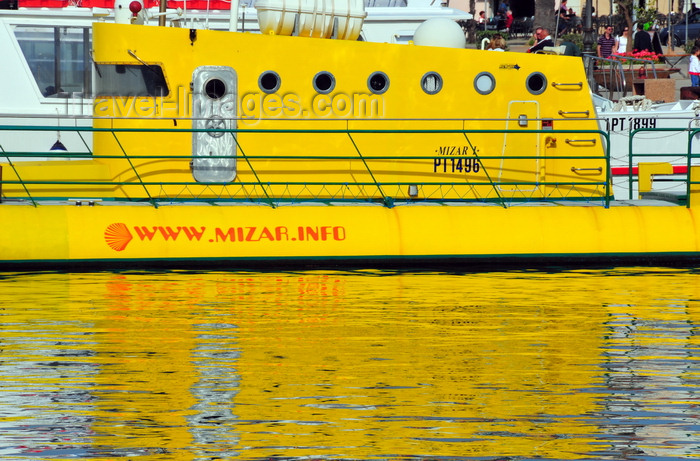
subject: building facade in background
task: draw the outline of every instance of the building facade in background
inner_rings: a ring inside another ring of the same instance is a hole
[[[535,13],[535,0],[510,0],[509,4],[515,18],[532,17]],[[614,0],[593,0],[592,6],[595,10],[596,15],[607,15],[616,13],[617,9]],[[671,0],[659,0],[655,2],[647,0],[635,0],[635,4],[641,5],[643,7],[649,6],[656,7],[661,14],[670,14]],[[494,16],[494,2],[476,1],[475,12],[486,11],[488,18]],[[568,7],[573,9],[578,16],[583,17],[585,0],[567,0]],[[448,0],[448,6],[466,11],[469,11],[469,0]],[[679,4],[683,4],[683,0],[677,0],[673,2],[673,7],[677,9]],[[555,0],[555,8],[558,8],[560,0]],[[497,9],[499,0],[495,0],[495,6]],[[687,10],[691,2],[687,0],[688,7],[683,8]]]

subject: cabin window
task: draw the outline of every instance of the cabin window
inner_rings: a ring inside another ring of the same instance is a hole
[[[476,91],[480,94],[485,95],[490,94],[495,88],[495,84],[496,84],[494,76],[488,72],[481,72],[475,77],[474,82],[474,87]]]
[[[281,82],[280,76],[276,72],[272,71],[266,71],[261,74],[258,81],[260,89],[264,92],[270,94],[276,92],[280,88]]]
[[[91,30],[87,27],[70,27],[26,26],[18,25],[14,27],[14,32],[25,59],[39,89],[45,97],[61,97],[82,96],[89,97],[91,92],[91,73],[89,53],[91,40]]]
[[[526,82],[526,86],[528,91],[534,95],[538,95],[543,93],[546,89],[547,85],[547,80],[544,74],[538,72],[534,72],[527,77]]]
[[[328,94],[334,89],[335,85],[335,80],[334,76],[330,72],[323,71],[316,74],[313,79],[313,86],[315,90],[319,93],[324,94]]]
[[[137,96],[160,97],[168,95],[169,91],[161,66],[148,64],[95,64],[95,96],[132,97]]]
[[[368,79],[368,87],[371,92],[375,94],[382,94],[386,92],[389,86],[389,78],[385,73],[381,72],[373,72]]]
[[[434,95],[441,91],[443,84],[442,77],[438,73],[434,72],[428,72],[422,77],[421,82],[421,86],[424,92],[430,95]]]

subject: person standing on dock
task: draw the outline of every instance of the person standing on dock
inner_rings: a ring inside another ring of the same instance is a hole
[[[627,52],[627,47],[629,39],[629,27],[624,25],[622,33],[616,40],[616,44],[615,51],[616,54],[623,54]]]
[[[637,52],[640,51],[652,51],[652,47],[651,38],[650,34],[644,29],[644,25],[642,23],[638,23],[637,27],[637,31],[634,35],[633,47],[633,51]]]
[[[598,56],[602,58],[609,58],[612,54],[616,43],[616,39],[613,35],[613,26],[610,25],[605,28],[605,33],[599,37],[598,41],[597,52]]]
[[[700,53],[700,49],[696,46],[692,48],[691,54],[689,58],[689,66],[688,73],[690,76],[691,81],[691,85],[694,87],[700,86],[700,59],[699,57]]]

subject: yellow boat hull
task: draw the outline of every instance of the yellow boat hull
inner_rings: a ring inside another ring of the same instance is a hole
[[[654,261],[700,258],[700,218],[691,208],[662,206],[650,207],[623,206],[607,208],[588,206],[527,205],[504,208],[497,206],[441,206],[407,205],[390,208],[374,205],[359,206],[295,205],[276,208],[246,205],[177,205],[159,206],[83,205],[3,206],[1,210],[0,249],[0,267],[23,265],[43,266],[48,264],[78,267],[83,263],[131,266],[138,262],[153,265],[204,265],[234,268],[262,264],[276,267],[287,264],[332,266],[339,263],[407,266],[427,260],[444,264],[464,262],[465,266],[474,263],[556,260],[570,263],[587,260],[621,260]]]

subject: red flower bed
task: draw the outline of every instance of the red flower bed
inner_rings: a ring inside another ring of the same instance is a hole
[[[651,61],[655,63],[659,63],[662,62],[663,55],[645,50],[643,51],[637,51],[618,54],[612,54],[611,59],[620,60],[623,64],[626,63],[634,64],[636,60],[640,60]]]

